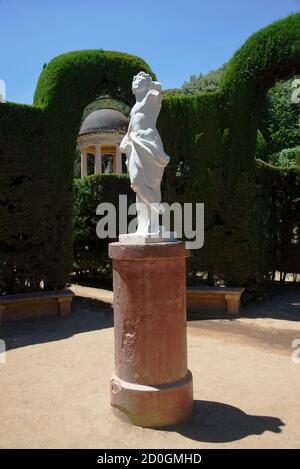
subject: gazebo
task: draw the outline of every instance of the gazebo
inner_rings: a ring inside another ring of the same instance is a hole
[[[88,115],[83,122],[80,129],[77,141],[81,154],[81,177],[88,176],[88,166],[87,162],[88,154],[94,155],[94,174],[103,173],[116,173],[121,174],[126,172],[126,167],[122,159],[122,155],[120,151],[120,143],[127,130],[129,122],[128,118],[118,110],[105,108],[97,110]]]

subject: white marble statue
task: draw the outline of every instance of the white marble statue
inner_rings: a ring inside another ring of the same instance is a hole
[[[158,221],[159,217],[158,214],[163,212],[163,206],[161,203],[161,182],[165,166],[168,164],[170,158],[164,151],[163,145],[160,136],[156,127],[156,122],[161,108],[162,98],[161,86],[159,82],[153,81],[150,75],[144,72],[141,72],[133,78],[132,87],[132,91],[136,98],[136,102],[131,111],[128,130],[120,145],[120,151],[126,154],[126,162],[129,174],[132,189],[136,192],[136,202],[138,225],[136,235],[145,236],[152,236],[159,235],[160,229]]]

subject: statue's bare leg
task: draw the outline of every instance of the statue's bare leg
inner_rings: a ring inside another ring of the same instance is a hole
[[[155,210],[153,210],[153,204],[149,205],[150,204],[145,203],[138,193],[136,195],[136,204],[138,223],[137,233],[159,233],[159,213]]]

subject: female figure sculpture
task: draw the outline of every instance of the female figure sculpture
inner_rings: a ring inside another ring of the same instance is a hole
[[[159,234],[158,214],[163,212],[163,207],[161,203],[161,181],[165,167],[168,163],[170,158],[165,154],[160,136],[156,127],[156,122],[161,108],[162,98],[161,86],[159,82],[153,81],[150,75],[144,72],[141,72],[133,78],[132,87],[132,91],[136,98],[136,103],[131,110],[129,127],[127,133],[124,137],[120,145],[120,150],[126,154],[126,162],[129,174],[132,189],[136,192],[136,203],[138,222],[137,235]]]

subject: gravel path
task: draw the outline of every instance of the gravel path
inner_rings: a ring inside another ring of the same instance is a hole
[[[291,361],[291,339],[300,338],[299,324],[295,315],[292,327],[287,327],[278,319],[267,317],[272,323],[242,317],[235,320],[200,320],[190,321],[188,327],[189,366],[194,376],[195,413],[190,420],[176,427],[160,430],[144,429],[121,423],[111,415],[109,403],[109,380],[113,367],[113,323],[111,305],[82,298],[74,301],[73,315],[67,319],[53,317],[7,323],[0,329],[0,335],[7,343],[6,364],[0,364],[1,397],[0,402],[0,448],[167,448],[300,448],[300,398],[300,365]],[[290,302],[300,304],[299,292]],[[270,306],[267,300],[265,310],[270,312]],[[283,295],[283,301],[287,302],[287,297]],[[256,310],[261,312],[262,305]]]

